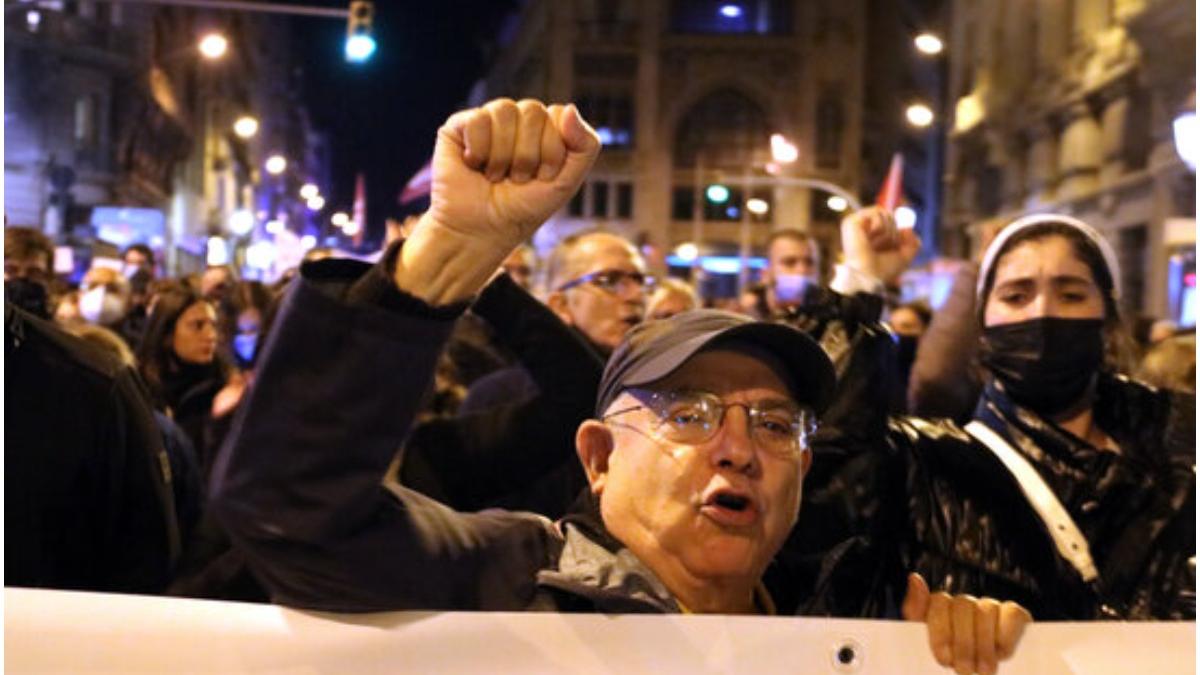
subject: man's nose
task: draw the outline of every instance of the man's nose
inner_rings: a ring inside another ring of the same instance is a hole
[[[747,410],[742,406],[727,407],[710,456],[715,466],[748,473],[754,472],[758,466],[758,455],[752,435],[750,420]]]

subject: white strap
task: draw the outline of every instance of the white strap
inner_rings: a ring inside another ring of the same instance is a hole
[[[965,430],[991,450],[996,457],[1002,462],[1017,481],[1027,500],[1044,523],[1062,557],[1072,564],[1085,582],[1090,582],[1099,577],[1091,556],[1088,543],[1069,514],[1034,467],[1003,438],[977,419],[966,425]]]

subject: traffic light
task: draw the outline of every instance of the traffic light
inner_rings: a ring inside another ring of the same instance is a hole
[[[367,61],[376,50],[376,42],[372,34],[373,30],[374,6],[370,0],[351,0],[349,12],[345,52],[346,60],[355,63],[361,63]]]

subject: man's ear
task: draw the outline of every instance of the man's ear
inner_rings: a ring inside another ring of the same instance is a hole
[[[587,476],[592,492],[597,495],[601,495],[607,480],[609,458],[614,448],[614,439],[611,429],[599,421],[592,419],[584,421],[579,427],[576,436],[576,445],[577,453]]]
[[[811,450],[807,450],[801,454],[801,477],[802,479],[807,476],[808,471],[810,470],[813,459],[813,453]]]
[[[565,324],[569,326],[573,325],[572,318],[568,310],[568,304],[566,294],[561,291],[553,291],[546,297],[546,304]]]

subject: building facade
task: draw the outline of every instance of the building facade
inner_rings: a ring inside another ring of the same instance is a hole
[[[709,0],[529,0],[504,30],[492,70],[477,97],[531,97],[549,101],[574,101],[597,130],[605,147],[583,190],[539,234],[539,249],[580,228],[604,227],[668,252],[690,242],[704,255],[723,257],[760,253],[773,227],[791,226],[809,230],[835,248],[838,214],[826,207],[827,192],[796,185],[795,178],[825,181],[858,195],[862,171],[863,62],[866,39],[865,0],[767,0],[716,2]],[[779,134],[798,150],[792,163],[774,161],[771,135]],[[756,198],[753,211],[746,204]]]
[[[1023,213],[1060,212],[1079,217],[1099,228],[1117,249],[1122,269],[1121,287],[1127,311],[1186,320],[1195,277],[1195,175],[1181,160],[1173,146],[1172,121],[1182,110],[1195,108],[1195,3],[1190,0],[1017,0],[1001,2],[952,1],[949,78],[954,117],[947,155],[942,239],[944,252],[965,257],[978,249],[984,231]]]
[[[78,263],[86,265],[91,255],[112,255],[121,246],[140,241],[160,251],[169,272],[187,273],[205,264],[209,237],[227,237],[235,249],[261,235],[268,219],[291,220],[290,229],[301,232],[308,214],[296,194],[301,183],[329,172],[325,140],[312,129],[299,98],[286,18],[240,12],[208,12],[188,8],[78,0],[51,6],[40,3],[8,14],[5,29],[5,208],[10,224],[38,227],[58,242],[76,249]],[[227,38],[227,52],[212,61],[202,58],[196,46],[201,36],[216,31]],[[267,176],[261,166],[268,155],[291,157],[290,170],[279,176]],[[234,212],[252,213],[255,225],[243,235],[229,231]],[[258,122],[258,132],[246,138],[234,132],[234,121],[247,115]]]

